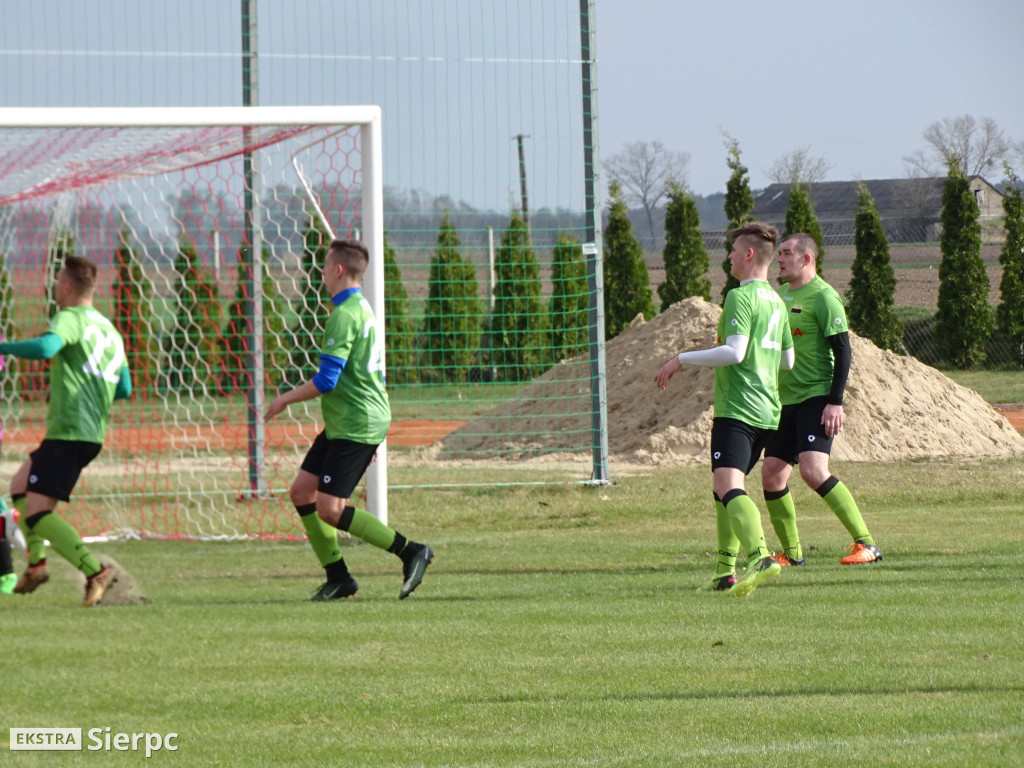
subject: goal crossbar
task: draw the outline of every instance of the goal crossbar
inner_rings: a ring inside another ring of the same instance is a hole
[[[381,122],[380,106],[350,106],[246,107],[230,106],[226,107],[170,107],[106,108],[88,107],[74,108],[48,107],[4,109],[0,115],[0,128],[150,127],[251,126],[303,124],[316,125],[369,125]]]

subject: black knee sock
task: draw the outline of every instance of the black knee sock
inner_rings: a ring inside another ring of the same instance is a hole
[[[394,540],[392,544],[387,551],[402,557],[409,541],[401,534],[396,532]]]
[[[342,581],[345,577],[350,576],[346,565],[344,559],[341,559],[337,561],[329,564],[325,568],[327,581]]]
[[[0,539],[0,575],[4,575],[15,572],[13,563],[11,545],[6,539]]]

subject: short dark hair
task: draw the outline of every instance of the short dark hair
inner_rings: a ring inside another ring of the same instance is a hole
[[[784,237],[783,242],[791,240],[795,241],[796,250],[810,255],[814,259],[816,264],[818,253],[818,247],[817,243],[812,236],[806,233],[800,232]]]
[[[354,240],[336,239],[331,242],[328,252],[328,258],[332,258],[342,265],[352,279],[360,281],[369,264],[369,252],[365,245],[359,241]]]
[[[71,282],[76,295],[80,297],[91,295],[95,289],[97,283],[98,269],[96,264],[88,258],[73,255],[69,255],[64,258],[62,266]]]
[[[747,247],[753,248],[760,263],[770,263],[775,253],[778,236],[778,230],[773,226],[765,222],[753,221],[731,230],[727,234],[728,238],[734,243],[743,238]]]

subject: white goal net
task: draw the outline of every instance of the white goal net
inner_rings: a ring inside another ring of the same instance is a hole
[[[268,425],[263,421],[264,402],[280,388],[301,383],[316,369],[323,316],[319,268],[331,235],[363,238],[373,257],[364,287],[383,331],[383,238],[379,111],[376,107],[255,108],[6,110],[0,121],[0,334],[20,340],[42,335],[54,310],[51,283],[62,258],[69,253],[89,257],[101,267],[96,305],[123,333],[135,387],[131,401],[115,403],[104,451],[84,474],[65,513],[84,535],[272,537],[303,535],[284,492],[319,427],[318,403],[298,405]],[[8,359],[1,374],[4,477],[43,439],[48,363]],[[370,510],[386,519],[386,457],[382,454],[368,475],[366,494]]]

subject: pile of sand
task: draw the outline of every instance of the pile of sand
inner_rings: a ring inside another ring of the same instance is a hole
[[[833,456],[842,460],[865,461],[902,460],[933,456],[994,457],[1024,453],[1024,438],[979,395],[913,358],[896,355],[852,334],[853,363],[844,406],[844,429],[833,448]],[[720,307],[693,297],[678,303],[648,322],[639,317],[624,332],[606,344],[609,452],[616,461],[669,466],[708,463],[714,374],[711,368],[682,367],[663,392],[655,387],[654,376],[668,358],[679,351],[704,348],[714,345]],[[479,450],[516,459],[526,451],[565,450],[561,433],[590,429],[588,415],[558,413],[559,404],[573,395],[589,393],[589,382],[580,380],[580,365],[561,364],[554,367],[490,415],[462,426],[442,442],[440,458],[452,458]],[[510,422],[516,424],[515,437],[502,438]]]

